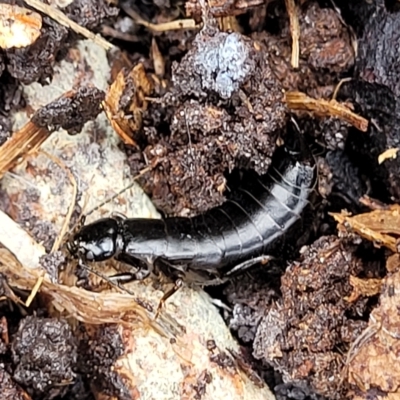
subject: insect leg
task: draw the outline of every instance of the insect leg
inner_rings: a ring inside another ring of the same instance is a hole
[[[240,272],[240,273],[258,263],[265,264],[271,260],[275,258],[274,257],[266,255],[263,255],[259,256],[243,262],[237,265],[232,269],[225,274],[225,277],[230,277],[235,274],[235,273]]]
[[[94,270],[88,266],[80,259],[78,261],[79,266],[84,269],[104,280],[112,286],[132,296],[135,296],[135,294],[129,290],[122,286],[119,280],[113,280],[111,276],[111,278],[100,273]],[[127,275],[126,273],[125,276]]]
[[[183,286],[183,282],[182,279],[177,279],[173,287],[166,292],[160,300],[155,314],[154,320],[156,320],[158,317],[160,313],[162,308],[167,300],[174,294]]]
[[[110,276],[108,278],[110,281],[121,284],[124,283],[128,283],[137,280],[135,274],[127,272],[128,273],[121,273]]]

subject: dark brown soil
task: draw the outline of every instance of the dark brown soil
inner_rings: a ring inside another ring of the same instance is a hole
[[[291,44],[289,20],[283,1],[273,1],[235,17],[241,32],[222,32],[210,14],[202,31],[180,30],[154,34],[165,66],[165,74],[156,78],[147,107],[140,110],[141,126],[134,133],[135,146],[121,145],[128,154],[132,177],[148,165],[153,167],[138,180],[157,206],[164,214],[181,216],[196,215],[224,202],[232,171],[251,169],[262,175],[267,172],[279,141],[293,128],[292,116],[284,100],[284,91],[296,89],[316,98],[330,99],[342,78],[353,78],[341,85],[336,98],[351,104],[354,111],[370,121],[368,132],[364,133],[334,117],[322,119],[309,115],[295,115],[296,124],[305,135],[320,167],[318,212],[310,226],[312,240],[302,250],[274,263],[268,271],[257,269],[220,287],[210,289],[211,294],[227,303],[232,311],[223,311],[227,323],[242,345],[246,360],[269,385],[278,399],[343,399],[352,388],[342,380],[341,373],[347,351],[366,326],[377,297],[361,297],[351,304],[344,299],[351,295],[350,276],[377,278],[383,277],[386,254],[360,239],[337,237],[336,225],[328,213],[345,208],[356,214],[366,209],[358,200],[365,194],[387,203],[400,201],[400,157],[378,163],[378,156],[387,149],[400,147],[400,123],[399,118],[400,72],[398,51],[400,36],[400,15],[395,6],[389,8],[380,0],[337,1],[337,10],[328,1],[304,1],[300,9],[300,63],[298,71],[290,66]],[[119,377],[111,374],[110,367],[122,352],[119,337],[111,325],[93,333],[53,318],[36,302],[27,312],[2,301],[0,311],[3,320],[0,335],[0,393],[18,399],[92,399],[91,385],[106,393],[129,398]],[[29,107],[22,96],[21,85],[36,82],[46,85],[52,78],[55,64],[66,57],[68,49],[82,38],[48,17],[43,17],[41,36],[33,45],[19,49],[0,50],[0,144],[8,140],[12,133],[11,115],[20,108]],[[108,37],[121,51],[110,53],[109,60],[114,69],[112,83],[121,65],[136,65],[140,59],[148,76],[157,76],[150,54],[152,34],[142,26],[127,20],[126,12],[134,2],[114,5],[102,0],[75,0],[63,11],[72,20],[96,33],[126,30],[133,42]],[[95,88],[78,88],[33,116],[34,123],[51,131],[61,127],[78,135],[84,124],[98,115],[105,93]],[[184,4],[178,0],[137,2],[135,11],[152,23],[183,17]],[[20,204],[33,236],[50,250],[55,234],[51,226],[31,219],[31,211]],[[120,104],[127,118],[134,118],[134,111],[129,110],[131,98],[139,91],[130,80]],[[65,258],[57,253],[42,262],[54,280]],[[209,378],[205,375],[198,385],[199,399]],[[2,198],[2,208],[8,209],[10,200]],[[354,41],[358,42],[358,53],[354,53]]]

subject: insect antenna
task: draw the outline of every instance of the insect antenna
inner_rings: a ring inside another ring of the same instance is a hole
[[[152,169],[152,165],[147,167],[143,168],[139,173],[132,178],[132,182],[127,186],[115,194],[109,197],[102,202],[87,213],[86,212],[86,217],[90,215],[97,210],[115,199],[123,193],[130,189],[131,188],[136,184],[136,180]]]

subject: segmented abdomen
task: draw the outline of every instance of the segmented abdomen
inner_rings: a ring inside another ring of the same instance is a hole
[[[165,254],[161,258],[173,264],[177,263],[184,264],[186,259],[187,269],[195,269],[216,270],[262,254],[273,254],[277,244],[300,222],[304,209],[308,206],[310,194],[314,187],[316,176],[315,166],[308,159],[302,163],[288,157],[281,161],[280,168],[274,168],[266,175],[259,177],[254,173],[247,174],[238,188],[232,192],[224,204],[194,218],[169,218],[165,219],[166,242],[167,246]]]

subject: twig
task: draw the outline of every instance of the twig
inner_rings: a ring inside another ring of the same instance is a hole
[[[314,99],[301,92],[287,92],[285,96],[286,103],[290,109],[295,110],[309,112],[321,117],[327,117],[331,116],[336,117],[352,125],[361,131],[366,132],[368,129],[368,120],[356,114],[343,104],[340,103],[335,100],[331,100],[329,101],[321,99]]]
[[[128,42],[140,42],[142,39],[135,35],[130,34],[119,31],[109,26],[105,25],[103,25],[101,31],[104,36],[108,36],[113,38],[122,40]]]
[[[43,142],[49,137],[50,133],[47,129],[38,127],[29,120],[21,129],[14,133],[12,137],[0,147],[0,178],[22,160],[28,154],[33,152],[40,147]]]
[[[338,93],[343,84],[347,82],[349,82],[354,78],[348,77],[340,80],[338,84],[336,86],[333,94],[332,97],[333,100],[336,100],[337,96]]]
[[[44,280],[44,276],[42,274],[37,280],[30,294],[25,303],[25,306],[28,307],[30,306],[32,302],[39,290]]]
[[[106,50],[112,50],[115,46],[113,45],[98,34],[97,35],[73,21],[69,18],[61,11],[49,5],[43,3],[39,0],[25,0],[25,3],[37,10],[42,12],[60,24],[75,31],[77,33],[91,40],[98,45],[102,47]]]
[[[144,26],[148,29],[155,32],[163,32],[171,30],[193,29],[197,29],[201,27],[201,25],[196,23],[194,19],[181,19],[169,22],[158,24],[154,24],[146,21],[135,11],[131,8],[123,4],[122,2],[121,7],[137,24]]]
[[[299,56],[300,52],[299,45],[300,29],[297,8],[294,0],[285,0],[286,7],[289,17],[290,25],[290,29],[292,40],[292,48],[291,63],[292,67],[296,69],[299,68]]]

